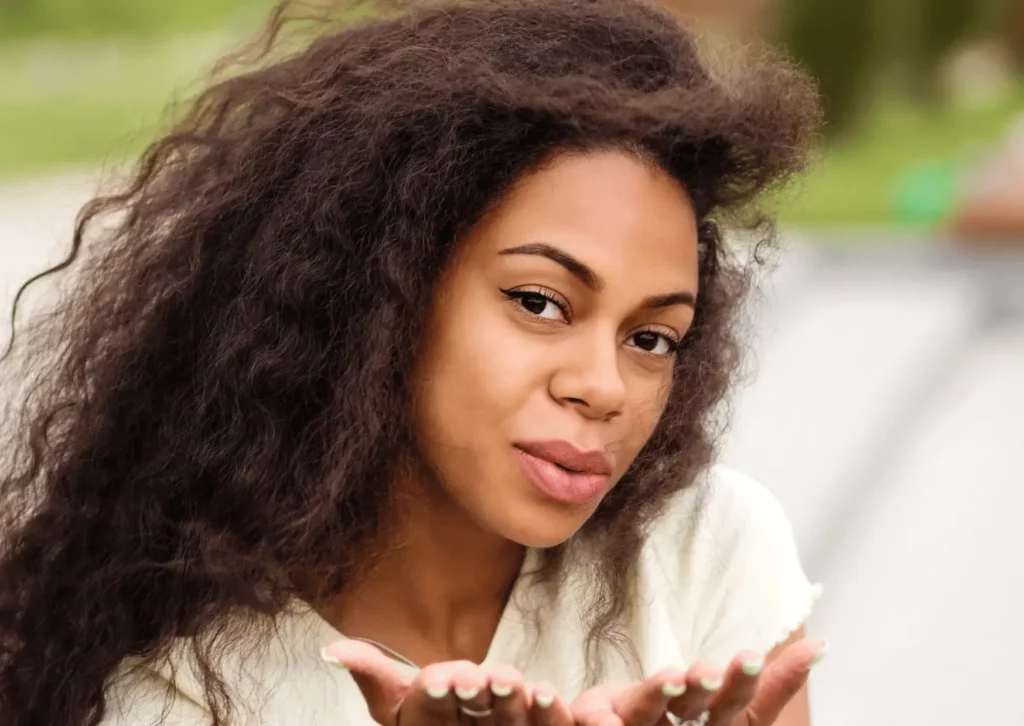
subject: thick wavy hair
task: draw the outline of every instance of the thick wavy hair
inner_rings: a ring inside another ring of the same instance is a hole
[[[283,51],[292,8],[279,5],[257,52],[240,71],[213,78],[114,193],[97,197],[81,211],[68,258],[41,277],[74,268],[74,286],[51,312],[16,330],[4,362],[18,395],[0,472],[0,722],[7,726],[95,725],[103,717],[105,685],[125,658],[162,658],[176,638],[192,639],[217,724],[232,710],[215,662],[229,637],[243,637],[224,624],[242,613],[272,619],[294,597],[315,601],[340,591],[370,554],[385,520],[395,463],[415,454],[410,421],[410,376],[437,280],[463,235],[516,179],[560,151],[623,148],[658,163],[688,189],[699,220],[700,293],[693,327],[684,341],[667,410],[632,468],[570,544],[547,551],[540,577],[557,584],[577,541],[592,542],[595,597],[590,640],[610,639],[628,604],[630,575],[646,529],[671,495],[693,484],[713,459],[722,403],[740,363],[733,320],[753,270],[722,243],[725,224],[751,226],[762,245],[775,237],[757,200],[806,165],[820,117],[813,85],[786,61],[767,53],[750,54],[738,73],[712,72],[693,34],[662,10],[633,0],[477,0],[355,13],[350,5],[297,50]]]

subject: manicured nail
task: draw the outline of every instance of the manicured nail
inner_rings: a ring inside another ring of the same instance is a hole
[[[472,688],[466,689],[456,687],[455,692],[458,698],[464,701],[471,700],[479,695],[479,688]]]
[[[320,653],[322,660],[336,668],[347,671],[349,668],[336,657],[328,653],[326,647],[321,649]]]
[[[442,699],[448,696],[450,688],[445,684],[444,686],[427,686],[425,690],[430,697],[436,700]]]
[[[743,672],[748,676],[753,677],[759,675],[763,669],[765,661],[763,656],[759,656],[743,661],[742,668]]]
[[[687,689],[684,683],[674,684],[675,683],[666,682],[662,687],[662,691],[665,696],[671,698],[679,697],[685,693]]]
[[[554,696],[549,694],[539,694],[535,696],[535,703],[540,707],[546,709],[551,707],[554,700]]]
[[[724,683],[724,678],[720,677],[715,679],[705,678],[700,681],[702,688],[707,691],[712,692],[719,690]]]
[[[495,696],[504,698],[510,696],[513,690],[513,687],[509,685],[503,685],[493,682],[491,684],[491,691]]]
[[[827,654],[829,646],[827,641],[824,641],[821,646],[812,659],[808,666],[808,671],[823,660]]]

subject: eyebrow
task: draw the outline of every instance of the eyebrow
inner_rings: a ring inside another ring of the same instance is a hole
[[[542,243],[532,243],[504,249],[500,251],[500,255],[529,255],[545,257],[559,264],[589,288],[596,291],[603,289],[604,284],[600,277],[584,263],[568,253],[548,244]]]
[[[532,243],[503,249],[498,253],[502,255],[528,255],[545,257],[559,264],[591,290],[598,291],[603,289],[604,283],[600,276],[584,263],[568,253],[546,243]],[[670,307],[676,305],[685,305],[696,308],[695,294],[685,291],[651,296],[644,299],[639,307],[649,309]]]

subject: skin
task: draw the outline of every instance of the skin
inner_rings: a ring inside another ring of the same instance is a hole
[[[567,705],[548,684],[529,684],[512,668],[489,672],[481,667],[527,547],[549,547],[565,541],[582,527],[604,496],[624,474],[657,425],[670,391],[675,347],[692,324],[698,277],[696,217],[685,189],[658,166],[622,151],[559,155],[523,178],[465,238],[441,281],[416,375],[415,422],[422,463],[409,467],[398,488],[387,554],[348,591],[320,611],[339,630],[384,642],[425,668],[411,681],[404,680],[387,657],[366,644],[348,640],[326,649],[325,658],[351,669],[379,723],[455,724],[459,694],[470,707],[497,709],[490,721],[503,726],[565,726],[574,722],[602,726],[652,726],[663,723],[666,710],[689,719],[709,708],[715,724],[807,724],[804,680],[817,648],[798,635],[769,655],[761,678],[745,675],[742,663],[766,660],[756,653],[741,653],[724,674],[697,663],[688,672],[664,671],[640,683],[599,685]],[[513,444],[538,439],[565,439],[581,449],[606,451],[613,467],[605,490],[588,502],[565,504],[540,491],[524,473]],[[686,693],[674,698],[662,691],[667,683],[670,691],[686,685]]]
[[[486,532],[522,545],[545,548],[561,543],[578,530],[598,506],[600,496],[583,505],[558,504],[526,479],[510,446],[514,441],[564,438],[583,450],[603,450],[611,456],[613,472],[608,489],[624,474],[656,426],[671,388],[673,349],[691,325],[698,281],[696,223],[686,192],[664,172],[621,153],[590,156],[566,156],[526,180],[470,236],[445,279],[423,359],[417,425],[422,451],[444,482],[449,496]],[[543,253],[567,255],[588,268],[592,279],[586,282]],[[674,296],[688,301],[659,307],[645,306],[647,299]],[[532,297],[510,300],[505,291]]]

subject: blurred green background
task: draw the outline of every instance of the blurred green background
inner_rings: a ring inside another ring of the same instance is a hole
[[[820,81],[828,115],[822,162],[813,173],[780,199],[785,221],[807,227],[864,225],[926,227],[941,222],[953,204],[965,170],[998,154],[1012,121],[1024,114],[1024,2],[1020,0],[665,0],[675,11],[697,17],[717,36],[744,40],[761,36],[793,53]],[[236,46],[258,29],[274,0],[0,0],[0,181],[55,173],[70,167],[118,164],[130,160],[162,127],[168,102],[195,92],[197,79],[226,49]]]

